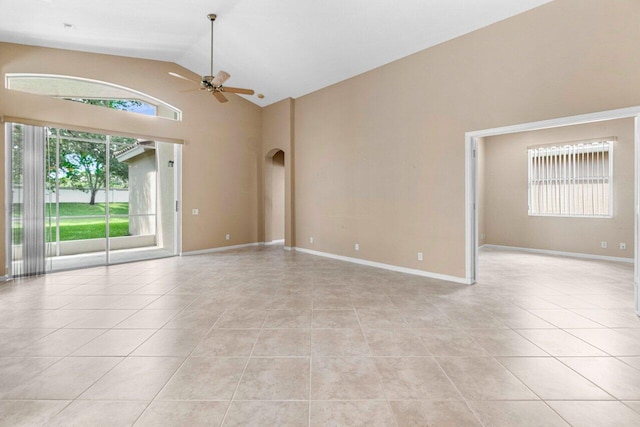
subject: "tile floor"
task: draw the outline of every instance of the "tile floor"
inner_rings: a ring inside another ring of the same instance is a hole
[[[640,426],[640,320],[633,312],[632,265],[483,249],[479,284],[471,287],[364,267],[269,247],[159,260],[55,274],[0,284],[0,426],[175,426],[490,426]]]

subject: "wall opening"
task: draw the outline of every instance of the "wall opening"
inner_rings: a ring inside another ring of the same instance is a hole
[[[285,154],[282,150],[277,149],[267,154],[266,161],[265,203],[265,243],[270,244],[275,244],[284,243],[285,233]]]
[[[616,178],[623,181],[623,189],[631,190],[631,194],[625,198],[633,200],[632,212],[633,232],[632,236],[624,235],[631,238],[633,246],[623,246],[616,242],[614,248],[630,251],[628,258],[633,261],[634,267],[633,279],[635,311],[640,317],[640,271],[639,267],[640,253],[637,249],[640,220],[640,176],[639,172],[640,158],[640,106],[600,112],[561,118],[469,132],[465,133],[465,159],[466,181],[465,189],[466,271],[465,281],[470,285],[476,282],[478,270],[478,249],[490,237],[485,224],[487,213],[479,194],[484,191],[483,187],[487,185],[487,177],[491,172],[484,163],[478,161],[478,157],[482,156],[487,137],[498,137],[533,131],[552,130],[571,126],[596,124],[602,122],[627,120],[627,124],[634,127],[629,138],[626,157],[633,157],[633,164],[627,167],[626,177]],[[588,254],[584,257],[606,258],[606,256]],[[561,255],[567,255],[567,251],[549,251]],[[613,211],[615,216],[620,207],[614,204]],[[600,249],[606,249],[609,247],[600,241]],[[610,257],[620,261],[623,257]],[[616,190],[614,185],[614,199]],[[612,221],[608,218],[603,221]]]

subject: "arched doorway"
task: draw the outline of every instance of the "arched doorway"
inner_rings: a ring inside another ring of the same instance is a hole
[[[265,243],[270,244],[283,244],[285,237],[285,154],[281,149],[276,149],[269,152],[266,157],[265,192]]]

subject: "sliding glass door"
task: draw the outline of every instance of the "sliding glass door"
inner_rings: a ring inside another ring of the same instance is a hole
[[[7,199],[11,228],[7,241],[10,275],[19,276],[91,266],[95,266],[175,255],[177,251],[176,188],[177,177],[174,166],[179,155],[179,147],[173,144],[55,128],[43,128],[9,123],[6,128],[7,140],[7,163],[11,165],[11,172],[7,174]]]

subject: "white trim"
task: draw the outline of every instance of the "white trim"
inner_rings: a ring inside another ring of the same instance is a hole
[[[634,206],[635,210],[634,215],[634,246],[635,250],[634,259],[634,281],[635,303],[635,311],[636,315],[640,316],[640,252],[638,249],[640,226],[640,116],[636,116],[634,120],[634,184]]]
[[[640,252],[637,248],[640,223],[640,128],[639,120],[640,116],[640,106],[605,111],[514,125],[482,130],[466,132],[465,137],[465,261],[466,281],[474,284],[477,271],[477,240],[478,226],[477,217],[473,216],[474,205],[477,201],[477,195],[473,190],[477,184],[477,159],[473,157],[473,147],[477,138],[527,131],[603,121],[626,118],[635,118],[635,160],[634,175],[635,179],[634,192],[635,201],[634,230],[635,251],[633,260],[635,265],[634,281],[635,295],[635,312],[640,317]]]
[[[292,248],[291,246],[284,246],[284,250],[287,251],[292,251],[296,248]]]
[[[4,275],[6,276],[0,276],[0,282],[3,282],[8,281],[8,276]]]
[[[284,244],[285,240],[283,239],[278,239],[280,240],[275,240],[268,242],[264,242],[264,245],[268,245],[266,246],[273,245]]]
[[[242,244],[236,245],[226,246],[214,248],[199,250],[183,252],[182,255],[183,256],[197,255],[210,253],[221,252],[230,250],[264,245],[264,242],[256,242],[254,243]]]
[[[371,261],[328,253],[312,250],[298,247],[294,247],[294,251],[338,260],[382,269],[431,278],[441,280],[463,284],[471,284],[464,278],[420,270],[408,268]]]
[[[634,263],[634,258],[615,257],[591,254],[568,252],[560,251],[529,248],[499,245],[485,244],[483,248],[504,250],[508,251],[527,252],[534,253],[567,257],[591,259],[617,262]]]

